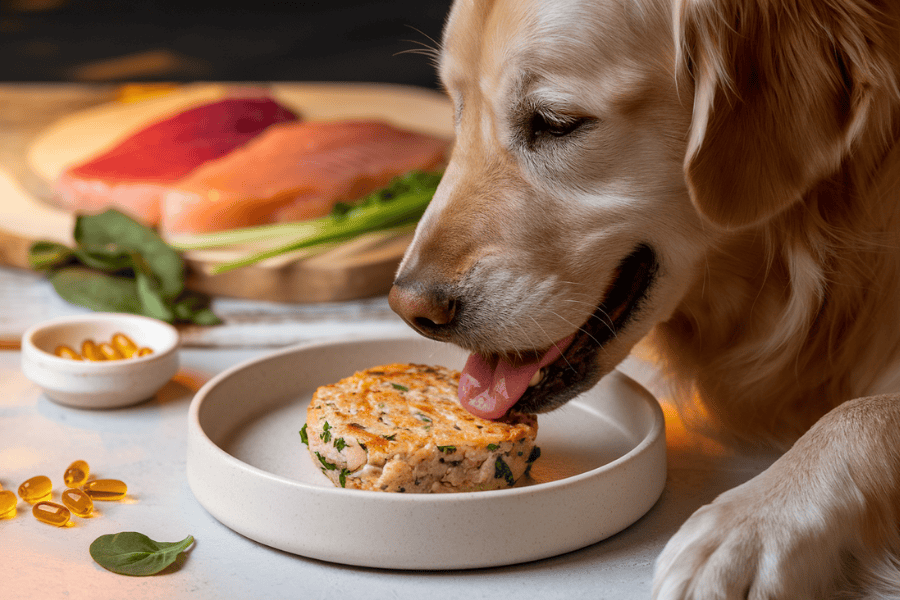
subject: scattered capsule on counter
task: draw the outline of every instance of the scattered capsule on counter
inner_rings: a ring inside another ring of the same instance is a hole
[[[76,488],[65,489],[61,496],[61,499],[66,508],[79,517],[90,517],[94,508],[92,499],[84,492]]]
[[[28,503],[33,504],[44,500],[50,496],[52,491],[52,482],[47,476],[40,475],[31,478],[20,485],[18,489],[19,496]]]
[[[138,350],[137,344],[130,338],[126,335],[122,333],[115,333],[112,337],[111,344],[120,354],[126,358],[129,358],[137,352]]]
[[[71,515],[70,511],[66,507],[56,503],[47,501],[40,501],[34,505],[32,511],[35,518],[42,522],[59,527],[65,526],[69,521]]]
[[[63,478],[65,485],[71,488],[80,487],[87,481],[90,470],[89,465],[83,460],[76,460],[68,467],[64,473]]]
[[[82,342],[80,354],[67,345],[58,345],[53,354],[59,357],[75,360],[101,361],[110,360],[119,360],[127,358],[146,356],[152,354],[153,350],[148,347],[139,347],[135,341],[120,331],[112,335],[111,341],[97,343],[91,339],[87,339]]]
[[[18,499],[13,492],[6,490],[0,490],[0,518],[6,518],[15,516]]]
[[[101,500],[103,501],[116,500],[124,497],[127,492],[127,487],[125,483],[121,481],[113,479],[99,479],[88,481],[82,488],[85,493],[93,500]]]
[[[67,345],[60,345],[55,349],[54,354],[59,357],[73,360],[82,361],[83,359],[80,354]]]

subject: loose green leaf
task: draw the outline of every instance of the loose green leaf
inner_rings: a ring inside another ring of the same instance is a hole
[[[339,452],[343,450],[347,445],[345,440],[341,436],[334,441],[333,445]]]
[[[219,325],[223,322],[219,317],[215,315],[209,307],[209,298],[201,294],[189,291],[184,291],[174,305],[173,309],[176,321],[187,322],[191,322],[198,325],[205,326]]]
[[[104,568],[119,574],[133,576],[146,576],[158,573],[173,563],[181,553],[193,544],[194,539],[191,535],[179,542],[157,542],[142,534],[134,531],[100,536],[90,546],[89,551],[93,559]]]
[[[398,384],[394,383],[391,383],[391,386],[395,389],[401,391],[409,391],[409,388],[405,386]]]
[[[155,286],[151,277],[146,274],[138,272],[135,277],[138,295],[141,302],[142,309],[142,313],[146,315],[163,321],[170,322],[174,321],[174,311],[170,308],[162,297],[157,286]]]
[[[452,445],[448,445],[444,446],[438,445],[437,448],[440,452],[445,453],[451,453],[455,452],[457,448],[456,447]]]
[[[68,302],[102,312],[112,312],[141,313],[141,302],[138,295],[136,282],[133,278],[115,276],[81,266],[69,266],[48,273],[48,279],[58,294]]]
[[[52,268],[61,266],[69,262],[73,256],[73,250],[65,245],[54,242],[44,241],[40,241],[33,243],[29,250],[29,262],[32,268],[36,270],[46,270]]]
[[[499,449],[500,446],[497,444],[491,443],[487,445],[487,449],[490,451],[494,451],[498,449]]]
[[[184,288],[184,265],[180,255],[156,234],[156,232],[118,211],[111,209],[96,215],[81,215],[76,220],[74,235],[76,242],[83,247],[105,247],[111,250],[118,248],[121,252],[140,254],[159,279],[160,291],[163,297],[168,300],[176,298]]]
[[[130,253],[115,245],[103,246],[84,246],[80,245],[74,249],[75,258],[83,265],[109,273],[119,273],[133,269],[133,263]]]
[[[69,302],[98,311],[121,312],[145,315],[169,322],[191,322],[201,325],[216,325],[222,322],[209,308],[209,299],[201,294],[184,290],[184,262],[153,230],[112,209],[98,215],[79,216],[76,220],[74,236],[78,246],[71,248],[54,242],[40,241],[30,246],[29,263],[36,269],[48,271],[48,278],[62,297]]]

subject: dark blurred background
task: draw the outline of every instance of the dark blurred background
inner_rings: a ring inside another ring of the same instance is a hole
[[[343,0],[292,2],[180,0],[0,0],[0,81],[46,82],[65,81],[97,82],[222,80],[229,81],[374,81],[438,87],[431,58],[409,50],[436,46],[451,0]]]

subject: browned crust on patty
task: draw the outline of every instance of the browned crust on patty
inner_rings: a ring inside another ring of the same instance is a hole
[[[404,492],[445,492],[499,489],[514,485],[526,472],[538,453],[534,445],[537,432],[536,416],[512,411],[500,421],[488,421],[472,415],[460,405],[457,396],[459,373],[443,367],[412,364],[389,364],[361,371],[334,384],[323,386],[316,391],[308,409],[305,430],[312,459],[336,485],[357,489]]]

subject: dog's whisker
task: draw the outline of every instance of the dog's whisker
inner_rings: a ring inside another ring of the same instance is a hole
[[[565,361],[570,369],[576,372],[578,371],[571,363],[568,359],[563,352],[561,348],[558,347],[556,342],[552,340],[552,339],[541,326],[532,316],[531,319],[544,334],[549,340],[551,340],[551,345],[560,351],[560,355]]]
[[[408,28],[425,37],[433,45],[429,46],[423,42],[417,42],[432,49],[435,53],[439,53],[441,48],[441,43],[428,34],[416,27],[409,24],[405,24]]]
[[[530,336],[527,329],[523,326],[517,323],[517,327],[519,328],[522,333],[524,338],[528,340],[528,344],[531,348],[536,355],[538,353],[538,349],[537,345],[535,345]],[[521,352],[517,350],[517,358],[521,358],[522,356]]]
[[[603,348],[604,345],[583,326],[578,326],[575,330],[583,332],[589,336],[593,340],[597,343],[599,347]],[[551,311],[555,316],[570,325],[574,327],[575,325],[570,321],[561,315],[555,312],[556,311]],[[613,337],[616,337],[616,333],[614,329],[610,328]]]

